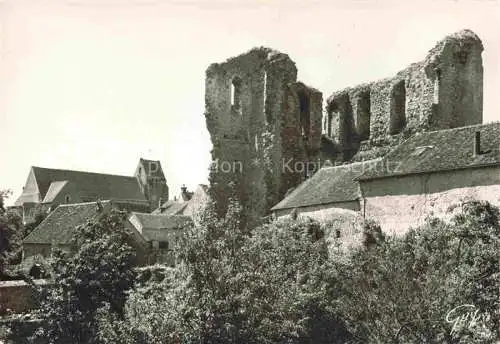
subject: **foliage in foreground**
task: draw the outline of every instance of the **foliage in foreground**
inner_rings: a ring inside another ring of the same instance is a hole
[[[135,279],[135,285],[125,301],[125,291],[132,285],[134,274],[129,263],[130,252],[113,233],[119,222],[109,221],[86,228],[84,244],[76,256],[59,260],[56,264],[56,287],[50,291],[44,310],[51,325],[43,333],[54,343],[160,343],[385,343],[492,343],[499,338],[500,301],[500,280],[499,271],[500,233],[499,210],[487,203],[471,202],[462,204],[450,223],[431,218],[425,225],[398,238],[384,237],[376,224],[368,221],[362,246],[350,252],[339,250],[329,258],[322,228],[318,223],[307,219],[281,220],[264,225],[248,233],[240,229],[240,211],[237,203],[233,202],[226,218],[218,220],[210,208],[203,215],[200,224],[188,232],[179,255],[183,262],[175,268],[151,268],[155,272]],[[475,317],[458,322],[471,312]]]
[[[339,274],[340,287],[339,309],[351,332],[360,343],[493,343],[500,334],[500,272],[499,268],[500,234],[499,210],[487,203],[471,202],[462,204],[460,210],[449,223],[431,218],[426,225],[411,231],[401,238],[387,238],[366,249],[360,249],[352,253],[348,264],[335,267]],[[475,315],[477,321],[454,322],[459,316]]]
[[[224,220],[218,220],[207,211],[201,226],[189,234],[182,255],[185,263],[176,269],[162,282],[135,289],[127,303],[125,320],[112,322],[107,316],[101,319],[101,338],[104,342],[143,343],[435,343],[491,343],[498,337],[500,288],[499,273],[500,229],[498,209],[487,203],[465,203],[449,223],[431,218],[426,225],[398,238],[384,237],[375,223],[367,222],[362,246],[350,252],[338,251],[337,256],[327,259],[323,233],[318,223],[303,219],[273,222],[255,230],[248,236],[239,231],[237,205],[233,204],[232,210]],[[476,312],[477,322],[458,322],[459,316],[466,316],[468,311]]]
[[[0,190],[0,281],[5,280],[9,280],[22,279],[26,272],[16,268],[21,261],[22,255],[22,240],[37,226],[45,219],[46,213],[40,208],[35,208],[35,215],[33,221],[24,225],[22,216],[14,210],[6,209],[4,205],[5,201],[12,193],[10,190]],[[4,311],[0,304],[0,314]]]
[[[123,316],[123,310],[126,299],[126,292],[132,285],[135,278],[133,250],[126,243],[127,236],[123,226],[123,215],[116,211],[104,215],[96,222],[90,222],[78,229],[79,233],[74,243],[79,248],[74,256],[62,251],[56,252],[52,264],[52,268],[54,275],[53,284],[41,289],[41,307],[38,315],[43,321],[45,325],[37,331],[34,338],[37,342],[69,344],[90,343],[98,343],[97,336],[97,315],[102,307],[119,318]]]
[[[0,190],[0,280],[9,279],[9,273],[7,270],[9,265],[16,262],[17,258],[20,256],[21,248],[21,241],[23,237],[23,227],[22,218],[15,212],[4,209],[4,201],[12,192]],[[0,312],[2,311],[0,307]]]
[[[130,297],[127,304],[127,320],[110,326],[108,321],[103,324],[103,333],[107,343],[119,342],[130,343],[341,343],[340,339],[347,335],[344,327],[327,303],[328,284],[322,273],[327,262],[327,250],[319,224],[310,220],[284,221],[269,224],[255,230],[250,235],[239,230],[239,205],[233,202],[225,219],[219,220],[208,210],[204,215],[202,225],[188,233],[181,255],[185,263],[172,271],[172,275],[154,286],[154,290],[137,289]]]

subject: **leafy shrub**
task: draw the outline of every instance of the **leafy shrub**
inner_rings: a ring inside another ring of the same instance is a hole
[[[123,215],[116,211],[103,215],[99,221],[89,223],[79,228],[79,233],[74,244],[79,248],[74,255],[59,251],[55,254],[52,265],[54,275],[52,284],[40,290],[41,306],[38,315],[46,324],[36,332],[35,339],[49,343],[98,343],[97,326],[97,315],[102,307],[118,318],[123,317],[123,310],[126,298],[126,292],[132,285],[135,278],[133,253],[131,249],[126,243],[126,236],[123,226]]]

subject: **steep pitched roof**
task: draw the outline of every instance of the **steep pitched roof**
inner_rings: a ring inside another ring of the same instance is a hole
[[[25,203],[38,203],[40,202],[38,193],[25,193],[23,192],[16,200],[14,204],[14,206],[21,206]]]
[[[312,176],[301,184],[294,190],[289,193],[285,198],[270,210],[286,209],[300,207],[341,202],[352,201],[358,199],[359,195],[359,183],[353,179],[371,167],[376,163],[373,161],[368,161],[332,167],[323,167]]]
[[[171,200],[164,202],[159,208],[155,209],[152,213],[153,214],[171,215],[177,215],[181,213],[188,204],[187,202],[182,202]]]
[[[66,184],[67,186],[68,181],[56,181],[51,183],[47,192],[43,200],[43,203],[48,203],[53,201],[59,193],[64,187]]]
[[[51,184],[55,182],[67,181],[76,184],[81,196],[94,197],[104,199],[137,200],[147,200],[141,190],[139,184],[136,178],[132,176],[126,176],[106,174],[78,171],[54,169],[36,167],[32,167],[35,177],[42,199],[46,197]]]
[[[366,171],[357,180],[364,180],[420,173],[425,173],[487,166],[500,164],[500,122],[491,123],[423,133],[410,138],[390,152],[382,159],[376,168]],[[480,146],[484,154],[475,155],[475,138],[476,132],[480,132]]]
[[[29,235],[24,238],[23,243],[30,244],[49,244],[53,243],[60,244],[70,244],[76,233],[77,227],[90,221],[97,220],[110,206],[112,202],[106,201],[102,202],[103,210],[98,212],[97,202],[93,202],[76,204],[68,204],[60,205],[45,218]]]
[[[144,229],[179,229],[191,224],[192,220],[189,216],[175,215],[170,216],[150,214],[144,213],[137,213],[135,212],[130,215],[136,217],[142,225]]]

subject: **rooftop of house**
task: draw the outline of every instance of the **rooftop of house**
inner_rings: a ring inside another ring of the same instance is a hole
[[[410,138],[398,146],[377,163],[376,168],[369,169],[356,179],[365,180],[412,174],[436,172],[496,165],[500,165],[500,122],[491,123],[422,133]]]
[[[23,240],[23,244],[70,244],[77,232],[77,227],[91,221],[97,220],[105,211],[109,209],[111,205],[111,201],[102,201],[100,207],[97,202],[93,202],[74,204],[66,204],[60,205],[53,211],[29,234]]]
[[[194,195],[201,193],[207,194],[208,190],[208,185],[203,184],[199,184],[196,190],[192,192],[188,191],[184,184],[181,188],[181,192],[178,198],[174,198],[174,200],[170,200],[163,203],[156,209],[151,214],[174,215],[179,215],[183,214],[185,209],[189,206],[189,202],[192,200]]]
[[[173,215],[169,216],[154,214],[142,213],[134,212],[130,215],[135,217],[141,224],[144,229],[156,229],[160,230],[181,229],[192,224],[192,220],[189,216],[177,215]]]
[[[368,161],[331,167],[324,167],[319,170],[313,175],[288,194],[285,198],[270,210],[286,209],[325,204],[353,201],[358,199],[360,194],[358,181],[353,180],[365,171],[375,165],[375,161]]]
[[[176,200],[170,200],[165,202],[159,207],[152,212],[152,214],[157,215],[161,214],[162,216],[175,215],[181,214],[184,209],[187,205],[189,203],[185,202],[180,202]]]
[[[104,199],[137,200],[147,201],[141,190],[136,177],[79,171],[45,168],[33,166],[30,173],[33,173],[34,178],[38,191],[29,193],[26,189],[16,201],[15,205],[21,205],[27,202],[40,203],[48,203],[52,202],[62,189],[66,186],[70,184],[76,185],[81,196],[95,199],[99,198]]]

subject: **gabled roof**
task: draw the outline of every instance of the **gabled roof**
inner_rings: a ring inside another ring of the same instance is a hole
[[[353,180],[366,170],[372,167],[376,161],[367,161],[331,167],[323,167],[312,176],[301,184],[294,190],[289,193],[285,198],[270,210],[286,209],[309,206],[342,202],[353,201],[358,199],[360,194],[358,181]]]
[[[34,167],[32,169],[42,199],[50,195],[48,200],[56,197],[57,191],[61,191],[61,184],[58,183],[51,187],[52,182],[61,182],[65,181],[76,185],[80,197],[88,197],[106,199],[129,200],[147,200],[142,192],[136,177],[77,171]],[[26,199],[22,194],[19,198]]]
[[[188,225],[192,224],[192,220],[189,216],[175,215],[170,216],[141,213],[134,212],[130,216],[135,216],[142,225],[144,229],[159,229],[157,230],[181,229]]]
[[[360,176],[357,180],[364,180],[421,173],[426,173],[495,165],[500,165],[500,122],[484,124],[423,133],[410,138],[385,156],[375,168],[367,171]],[[480,132],[480,147],[484,154],[475,155],[475,140],[476,132]]]
[[[102,210],[98,211],[97,202],[82,203],[76,204],[68,204],[60,205],[45,218],[29,235],[24,238],[23,243],[28,244],[70,244],[72,240],[77,232],[76,230],[79,225],[83,225],[89,221],[97,220],[104,212],[110,208],[111,201],[102,201]]]
[[[40,202],[38,193],[25,193],[23,192],[16,200],[14,204],[14,206],[21,206],[26,203],[38,203]]]
[[[69,181],[57,181],[51,183],[47,192],[43,200],[43,203],[48,203],[52,202],[68,182]]]
[[[188,202],[182,202],[171,200],[164,202],[161,206],[153,211],[152,214],[161,214],[162,216],[169,215],[177,215],[181,213],[188,204]]]

